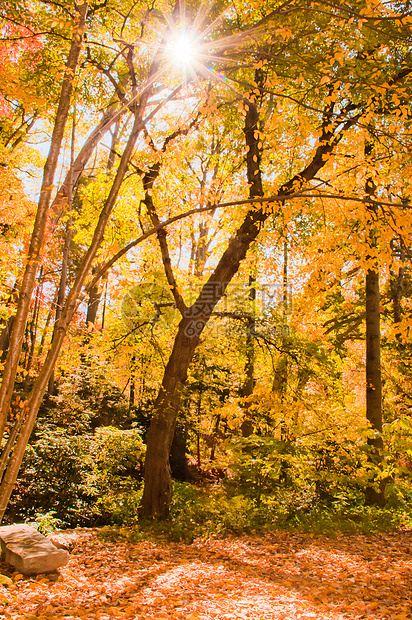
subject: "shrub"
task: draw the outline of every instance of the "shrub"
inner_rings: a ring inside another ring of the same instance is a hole
[[[66,436],[64,429],[43,429],[38,435],[37,440],[28,446],[24,457],[20,474],[8,508],[7,517],[15,520],[19,518],[34,519],[37,514],[53,513],[68,525],[85,525],[89,523],[92,517],[91,505],[91,498],[85,491],[83,483],[88,474],[87,458],[87,444],[81,436]]]
[[[65,524],[70,526],[100,523],[123,522],[131,519],[136,513],[142,474],[142,465],[144,454],[144,446],[139,429],[122,430],[113,427],[99,428],[94,434],[80,435],[67,435],[64,429],[51,429],[44,427],[33,444],[29,445],[25,455],[20,475],[8,509],[7,518],[14,520],[23,518],[35,519],[37,514],[44,515],[51,514]]]
[[[89,474],[85,481],[85,488],[95,499],[93,510],[99,522],[127,524],[137,520],[137,510],[141,495],[141,486],[145,449],[140,430],[136,428],[123,430],[112,427],[97,428],[95,433],[89,440],[89,448],[87,458],[89,465]]]

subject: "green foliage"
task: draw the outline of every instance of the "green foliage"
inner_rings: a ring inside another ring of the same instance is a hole
[[[382,509],[376,507],[356,506],[346,510],[324,507],[317,507],[307,512],[296,512],[292,519],[285,522],[280,520],[277,524],[278,528],[294,531],[299,531],[307,533],[335,535],[341,533],[355,534],[360,533],[365,534],[388,531],[401,527],[412,527],[412,510],[404,510]]]
[[[52,523],[71,526],[113,522],[129,523],[136,517],[142,473],[142,464],[144,449],[140,431],[136,428],[125,430],[108,427],[97,429],[95,433],[78,436],[67,435],[63,429],[43,429],[37,439],[27,450],[15,492],[8,513],[8,519],[33,519],[43,528],[52,527]]]
[[[244,496],[228,497],[224,489],[219,486],[207,488],[200,488],[188,483],[182,483],[174,482],[174,492],[171,518],[165,521],[143,520],[134,523],[132,527],[107,527],[103,528],[100,535],[104,538],[112,540],[121,539],[136,541],[143,539],[163,537],[171,541],[191,543],[195,537],[207,537],[215,535],[223,535],[235,532],[251,531],[253,524],[253,509],[252,502]]]
[[[307,488],[307,495],[312,497],[312,502],[332,503],[336,501],[350,501],[354,492],[364,486],[363,477],[367,472],[363,463],[365,456],[360,442],[357,444],[345,438],[339,444],[328,437],[324,438],[319,437],[315,440],[311,437],[284,441],[271,437],[252,435],[247,438],[238,438],[232,443],[233,451],[229,477],[226,483],[228,490],[237,489],[254,501],[256,507],[266,503],[268,497],[287,491],[294,492]]]
[[[132,496],[112,521],[121,527],[105,529],[102,535],[111,539],[136,540],[153,537],[190,543],[195,538],[246,532],[264,532],[277,529],[315,534],[362,533],[367,534],[412,525],[412,483],[407,461],[393,472],[393,480],[387,484],[387,509],[364,506],[364,489],[374,471],[368,462],[366,442],[368,431],[360,435],[357,442],[343,436],[340,442],[335,441],[332,434],[317,434],[282,441],[273,437],[253,435],[247,438],[237,438],[230,442],[230,458],[226,477],[221,483],[198,486],[185,482],[174,482],[174,492],[170,519],[162,522],[137,520],[135,508],[139,495]],[[409,431],[398,423],[399,433],[391,432],[394,444],[386,461],[388,471],[396,453],[395,446],[404,454]]]
[[[116,525],[102,528],[99,534],[103,539],[113,541],[119,540],[134,542],[150,539],[192,543],[195,538],[203,538],[255,532],[262,533],[278,530],[306,533],[316,535],[324,534],[334,536],[341,533],[352,534],[367,534],[412,526],[412,510],[403,508],[382,509],[362,506],[361,502],[346,507],[337,503],[333,506],[325,506],[314,502],[314,495],[308,487],[297,490],[281,490],[274,496],[265,498],[259,506],[249,498],[239,494],[230,496],[222,485],[213,485],[206,488],[200,488],[191,484],[175,482],[171,518],[166,521],[141,520],[128,526]]]
[[[34,518],[37,513],[45,514],[53,511],[55,515],[67,524],[88,524],[92,516],[90,505],[90,499],[85,492],[83,485],[83,481],[87,474],[87,467],[85,463],[86,450],[84,439],[78,436],[69,436],[61,429],[45,429],[38,433],[37,439],[33,444],[29,445],[24,458],[21,471],[10,506],[8,516],[14,519],[21,518]]]
[[[222,485],[200,489],[188,483],[175,483],[171,521],[156,526],[160,530],[147,523],[140,524],[140,532],[146,529],[147,533],[162,533],[167,535],[169,539],[189,542],[197,537],[256,531],[261,532],[280,529],[305,532],[317,534],[324,533],[333,535],[339,532],[362,533],[388,530],[412,525],[412,511],[404,507],[395,509],[381,509],[363,506],[361,494],[352,494],[352,504],[337,501],[331,506],[322,505],[310,485],[304,485],[299,489],[279,489],[274,495],[262,497],[260,503],[240,493],[231,496]]]
[[[59,384],[57,396],[49,397],[41,409],[37,426],[41,427],[43,423],[50,427],[65,428],[68,434],[78,434],[87,433],[98,426],[124,426],[128,421],[129,414],[126,400],[117,386],[107,378],[110,376],[110,367],[108,361],[100,361],[95,359],[93,365],[81,364],[78,369],[61,379]]]
[[[248,528],[253,504],[249,498],[239,495],[228,497],[223,488],[219,486],[208,488],[197,488],[189,483],[175,483],[172,507],[172,522],[169,533],[174,540],[186,540],[198,535],[207,536],[211,534],[219,534],[242,531]]]
[[[55,511],[50,511],[46,513],[36,513],[34,520],[28,524],[37,529],[40,533],[47,536],[57,530],[62,528],[65,522],[55,516]]]
[[[291,469],[294,463],[293,455],[294,449],[291,444],[274,438],[252,435],[247,438],[238,438],[232,443],[234,450],[233,454],[234,458],[231,470],[231,478],[227,481],[227,486],[240,491],[253,500],[259,506],[262,502],[265,495],[272,493],[281,485],[281,478],[286,476],[290,478],[292,474]]]
[[[88,443],[87,461],[89,466],[89,473],[85,482],[86,491],[95,499],[92,512],[105,522],[128,524],[136,520],[138,507],[141,495],[140,488],[142,477],[142,467],[145,449],[141,436],[141,431],[135,428],[126,430],[122,430],[112,427],[98,428]]]

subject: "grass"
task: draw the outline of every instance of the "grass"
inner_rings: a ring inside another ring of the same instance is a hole
[[[162,521],[150,520],[141,520],[129,526],[107,526],[100,529],[100,536],[106,539],[117,540],[122,539],[134,542],[151,539],[190,543],[196,538],[208,538],[212,536],[238,535],[254,533],[263,534],[272,531],[284,531],[317,535],[335,536],[341,533],[350,534],[370,534],[389,531],[412,526],[412,510],[405,507],[394,507],[384,509],[364,506],[360,504],[327,506],[308,502],[302,502],[302,497],[291,494],[288,503],[284,497],[268,497],[257,506],[255,501],[242,495],[229,496],[219,484],[206,489],[186,483],[176,483],[170,518]]]

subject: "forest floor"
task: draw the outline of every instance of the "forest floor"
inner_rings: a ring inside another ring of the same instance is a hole
[[[111,542],[101,539],[95,530],[79,529],[59,533],[53,537],[70,547],[70,562],[57,573],[28,577],[14,573],[10,566],[0,563],[0,572],[12,578],[14,583],[7,588],[0,586],[0,618],[17,620],[80,619],[232,620],[237,619],[263,620],[296,619],[354,620],[360,618],[394,620],[410,620],[412,616],[412,531],[407,530],[384,534],[339,536],[335,537],[300,535],[279,532],[264,536],[246,536],[197,540],[190,544],[155,541],[129,542]]]

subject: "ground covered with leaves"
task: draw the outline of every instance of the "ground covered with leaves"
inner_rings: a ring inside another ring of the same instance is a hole
[[[55,534],[52,538],[69,547],[71,556],[68,565],[53,574],[30,577],[17,574],[5,563],[0,564],[0,572],[14,580],[10,587],[0,586],[1,618],[17,620],[74,619],[165,619],[205,620],[244,619],[257,620],[302,619],[354,620],[360,618],[394,620],[412,619],[412,530],[406,530],[385,534],[326,537],[284,533],[256,536],[198,539],[191,544],[166,542],[162,540],[110,541],[101,538],[96,530],[78,529]]]

